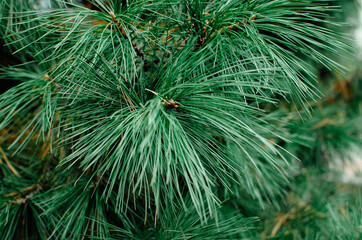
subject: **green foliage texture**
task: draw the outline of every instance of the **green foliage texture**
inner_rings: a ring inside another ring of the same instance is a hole
[[[355,239],[362,238],[362,199],[358,184],[340,184],[337,178],[328,177],[327,164],[335,164],[334,159],[343,158],[352,145],[361,145],[360,80],[346,81],[329,95],[327,83],[317,86],[318,67],[342,73],[347,70],[333,58],[353,51],[350,41],[335,30],[344,27],[331,18],[339,10],[332,1],[313,0],[92,0],[84,6],[80,1],[64,0],[49,1],[46,9],[34,0],[3,0],[0,4],[0,32],[5,49],[15,58],[16,64],[2,65],[0,73],[2,81],[14,81],[16,85],[0,95],[0,238],[5,240],[18,239],[244,239]]]

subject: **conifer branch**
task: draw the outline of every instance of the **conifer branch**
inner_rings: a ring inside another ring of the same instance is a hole
[[[179,1],[107,0],[92,0],[85,6],[69,0],[52,1],[43,11],[34,1],[7,0],[0,3],[0,34],[6,46],[20,62],[15,66],[0,68],[0,78],[17,83],[0,96],[0,124],[1,142],[6,152],[0,147],[0,235],[7,240],[16,238],[57,239],[204,239],[313,238],[335,230],[339,225],[342,238],[360,227],[360,213],[356,210],[362,200],[353,199],[353,207],[335,208],[342,203],[334,179],[328,182],[322,174],[310,171],[308,167],[322,166],[326,163],[333,163],[332,156],[342,156],[350,146],[358,142],[361,130],[358,87],[351,87],[352,82],[334,85],[335,92],[319,102],[313,102],[324,90],[316,84],[315,67],[321,66],[339,71],[346,69],[333,58],[352,49],[344,37],[331,27],[329,16],[337,10],[324,0],[238,0],[212,1],[190,0]],[[353,188],[346,190],[346,199],[351,200],[357,193]],[[11,162],[5,157],[14,154]],[[347,100],[351,110],[344,105]]]

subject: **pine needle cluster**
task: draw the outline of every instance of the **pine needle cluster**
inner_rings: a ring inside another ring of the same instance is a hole
[[[309,191],[315,191],[315,182],[300,176],[300,159],[308,165],[306,152],[310,152],[310,164],[314,164],[322,143],[329,148],[348,149],[350,145],[360,141],[358,135],[361,131],[358,103],[346,120],[322,120],[336,111],[336,105],[315,110],[315,118],[309,118],[321,93],[316,83],[316,65],[342,72],[346,69],[330,56],[352,51],[348,40],[331,28],[331,14],[339,9],[324,0],[224,0],[220,1],[186,0],[91,0],[85,5],[78,1],[66,0],[49,1],[48,8],[42,9],[36,0],[7,0],[0,3],[0,31],[4,45],[13,54],[18,64],[2,67],[0,77],[18,83],[0,96],[0,239],[259,239],[275,237],[279,239],[328,239],[328,229],[334,226],[341,239],[357,239],[359,235],[362,198],[353,202],[357,208],[345,207],[342,215],[327,199],[321,214],[316,209],[321,202],[301,199],[299,182],[308,185]],[[329,136],[328,141],[318,141],[333,132],[339,139]],[[360,95],[351,94],[354,104],[360,100]],[[353,195],[357,190],[352,185],[347,191]],[[325,192],[334,191],[335,184],[331,184]]]

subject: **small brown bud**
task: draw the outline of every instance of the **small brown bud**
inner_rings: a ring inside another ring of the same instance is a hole
[[[254,21],[256,17],[256,15],[252,15],[250,18],[250,21],[254,22]]]

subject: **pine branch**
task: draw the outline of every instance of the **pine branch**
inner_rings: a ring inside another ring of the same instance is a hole
[[[256,215],[263,216],[260,209],[276,209],[281,212],[285,204],[281,201],[292,185],[289,181],[300,169],[297,157],[310,156],[314,160],[322,155],[314,153],[322,148],[318,138],[326,138],[329,150],[336,144],[355,142],[360,131],[358,115],[344,122],[326,117],[337,111],[334,106],[315,110],[315,118],[302,122],[299,116],[308,116],[314,100],[320,93],[315,83],[314,65],[318,64],[341,72],[346,69],[330,57],[352,49],[342,36],[325,26],[333,23],[329,17],[336,9],[323,0],[223,1],[176,0],[166,1],[116,0],[112,1],[94,0],[88,8],[69,0],[57,1],[47,10],[34,9],[31,1],[10,1],[0,4],[1,16],[0,32],[6,45],[23,64],[15,67],[2,68],[1,77],[10,80],[20,80],[20,84],[0,95],[0,132],[6,132],[2,140],[16,156],[32,148],[37,149],[26,161],[14,160],[13,167],[0,146],[2,157],[8,167],[1,164],[0,187],[0,228],[8,239],[12,239],[23,214],[32,214],[37,230],[33,235],[45,239],[123,239],[162,239],[168,237],[176,239],[256,238],[256,233],[251,230]],[[273,220],[263,233],[272,237],[287,237],[291,224],[303,222],[303,217],[318,218],[318,207],[303,200],[303,204],[292,202],[291,207]],[[323,215],[334,215],[333,209],[323,210]],[[341,137],[327,138],[329,131]],[[16,185],[6,189],[13,180]],[[301,227],[297,234],[305,234]],[[323,226],[322,220],[315,227]]]

